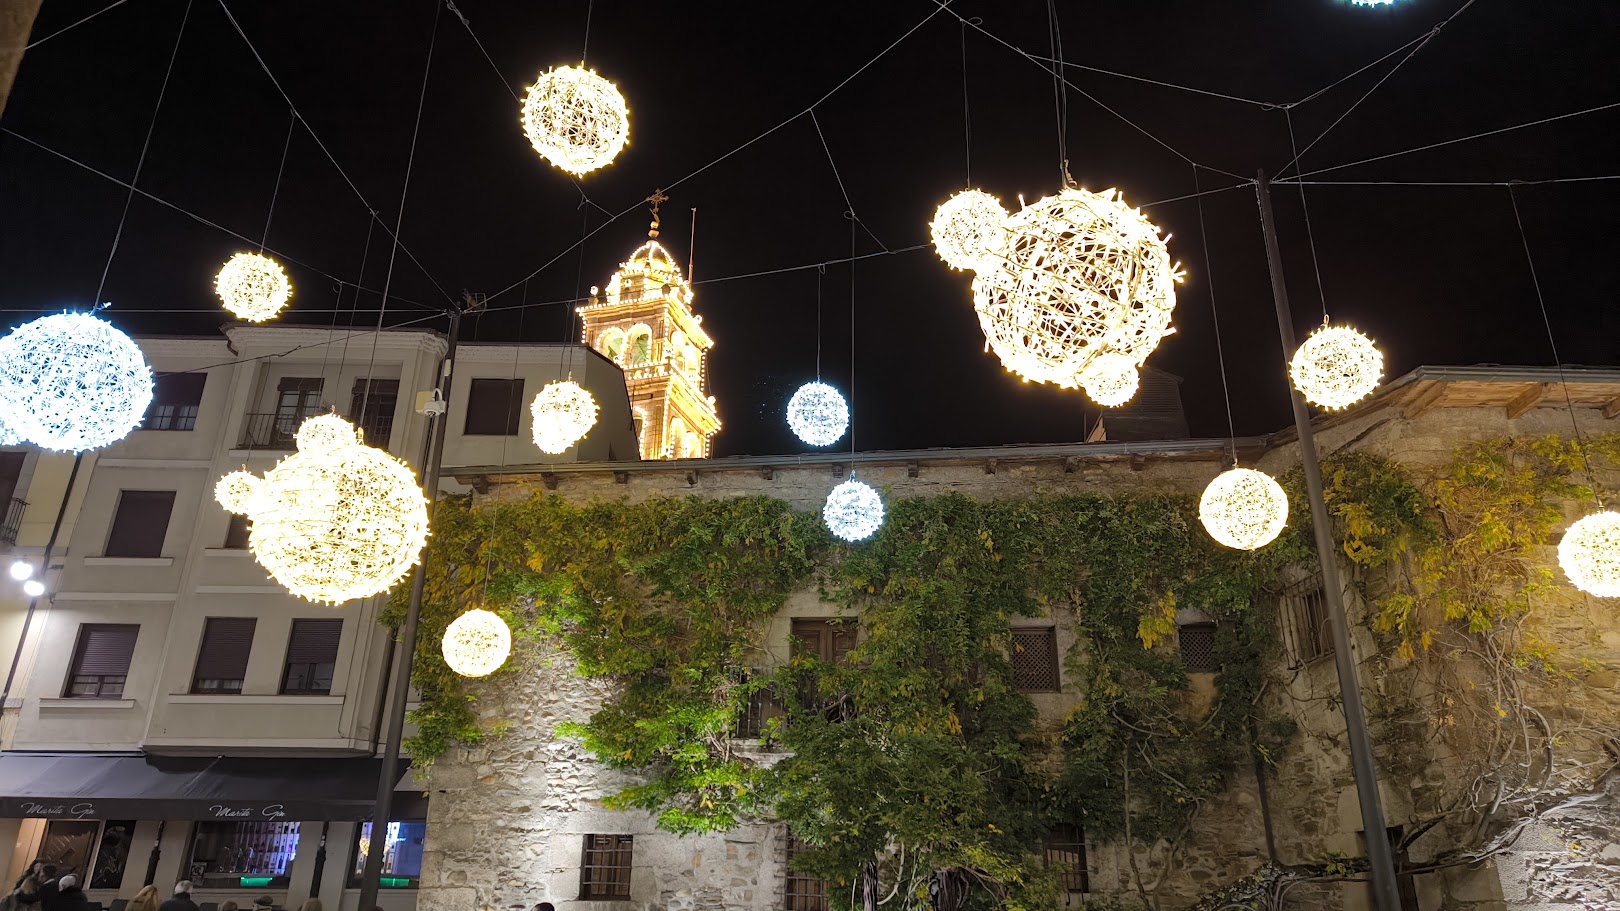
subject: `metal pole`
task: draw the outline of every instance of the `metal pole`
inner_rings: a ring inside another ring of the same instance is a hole
[[[1328,613],[1352,763],[1372,879],[1371,888],[1374,906],[1379,911],[1401,911],[1402,906],[1379,793],[1376,766],[1367,729],[1336,557],[1337,551],[1330,517],[1325,506],[1319,461],[1307,406],[1300,392],[1289,383],[1290,392]],[[1297,349],[1266,174],[1262,169],[1257,176],[1257,193],[1285,365]]]
[[[85,452],[81,451],[76,455],[41,562],[38,579],[42,584],[49,585],[49,571],[51,558],[68,509],[69,502]],[[39,598],[31,598],[3,690],[0,690],[0,712],[8,701]]]
[[[385,695],[390,699],[387,734],[381,757],[382,763],[358,908],[363,911],[376,907],[394,791],[399,778],[398,759],[402,742],[407,700],[425,586],[426,554],[413,572],[407,614],[399,632],[399,644],[396,650],[397,668],[392,692]],[[430,415],[432,440],[423,476],[424,491],[430,515],[437,498],[448,415],[441,413],[436,416]],[[438,388],[442,401],[449,401],[453,366],[464,307],[450,311],[448,344]]]

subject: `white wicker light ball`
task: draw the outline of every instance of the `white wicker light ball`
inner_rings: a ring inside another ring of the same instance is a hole
[[[543,451],[550,454],[561,454],[582,439],[596,423],[599,409],[592,395],[577,383],[569,380],[550,383],[539,392],[531,404],[533,442]]]
[[[142,420],[153,395],[153,376],[139,347],[125,334],[99,317],[82,313],[64,313],[43,317],[20,326],[0,341],[0,408],[16,437],[47,450],[77,452],[102,448],[127,436]]]
[[[277,316],[289,301],[292,289],[287,274],[277,261],[260,253],[240,252],[232,256],[224,265],[216,277],[216,291],[226,309],[238,317],[251,322],[264,322]]]
[[[787,408],[787,422],[796,436],[803,441],[814,446],[827,446],[839,440],[848,429],[850,414],[845,400],[835,387],[816,381],[801,386],[790,399]]]
[[[979,268],[973,283],[974,305],[987,341],[1006,369],[1028,380],[1075,388],[1096,359],[1107,353],[1121,354],[1140,365],[1169,331],[1175,302],[1175,284],[1181,278],[1156,227],[1112,190],[1096,193],[1071,187],[1032,203],[1007,218],[1000,242]]]
[[[609,164],[625,146],[628,135],[628,113],[624,98],[612,82],[590,70],[562,65],[541,75],[536,83],[528,88],[523,104],[521,121],[525,133],[536,152],[563,171],[578,176]]]
[[[933,244],[939,257],[954,270],[977,270],[993,251],[998,242],[1008,215],[997,197],[977,189],[969,189],[958,192],[937,208],[930,229]]]
[[[258,562],[291,593],[310,601],[336,604],[384,592],[404,576],[420,557],[428,532],[427,502],[410,467],[387,453],[361,443],[355,426],[333,413],[307,418],[296,435],[297,451],[279,462],[255,486],[228,474],[216,487],[216,497],[252,520],[248,543]]]
[[[867,539],[882,526],[885,512],[881,498],[875,489],[864,483],[852,478],[838,485],[830,493],[823,507],[824,522],[832,533],[845,541],[856,542]]]
[[[511,631],[505,621],[498,615],[488,610],[474,609],[461,614],[447,626],[442,641],[442,653],[447,664],[453,672],[464,677],[483,677],[499,669],[510,655],[512,647]]]
[[[1081,379],[1081,384],[1088,396],[1097,404],[1106,407],[1118,407],[1130,401],[1138,391],[1140,380],[1138,365],[1130,358],[1125,355],[1110,353],[1097,358]]]
[[[236,514],[247,514],[253,497],[262,486],[263,480],[244,469],[224,474],[215,485],[214,494],[217,502],[228,512]]]
[[[1311,334],[1296,352],[1290,363],[1290,375],[1296,387],[1310,403],[1329,410],[1342,409],[1364,398],[1377,388],[1383,370],[1383,355],[1368,337],[1351,327],[1325,325]]]
[[[1213,539],[1226,546],[1246,550],[1254,550],[1273,542],[1285,527],[1288,514],[1288,499],[1281,486],[1267,474],[1255,470],[1235,467],[1224,472],[1210,482],[1200,499],[1200,520]]]
[[[7,419],[4,413],[0,411],[0,446],[14,446],[23,442],[20,434]]]
[[[1560,565],[1575,587],[1586,593],[1605,598],[1620,597],[1620,512],[1603,511],[1583,517],[1568,528],[1558,546],[1558,553]]]

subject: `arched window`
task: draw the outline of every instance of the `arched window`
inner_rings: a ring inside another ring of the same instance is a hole
[[[685,368],[695,381],[700,372],[701,359],[699,351],[695,345],[688,343],[685,349]]]
[[[686,434],[686,425],[680,417],[674,417],[670,420],[668,433],[666,437],[665,448],[671,455],[679,457],[681,444]]]
[[[684,373],[691,369],[687,359],[687,347],[686,338],[683,332],[676,329],[672,334],[665,349],[668,357],[674,362],[675,369]]]
[[[639,323],[629,331],[626,365],[631,367],[644,366],[651,363],[651,329],[645,325]]]
[[[622,362],[626,344],[626,336],[622,329],[611,327],[602,332],[598,339],[597,348],[603,355],[616,362]]]
[[[681,439],[680,458],[702,458],[702,442],[700,437],[692,432],[687,432]]]

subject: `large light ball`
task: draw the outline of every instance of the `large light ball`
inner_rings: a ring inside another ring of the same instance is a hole
[[[1226,546],[1246,550],[1255,550],[1275,540],[1287,524],[1288,500],[1281,486],[1266,473],[1246,468],[1233,468],[1214,478],[1206,488],[1200,500],[1200,520],[1213,539]]]
[[[856,542],[867,539],[881,527],[885,513],[881,498],[874,488],[852,478],[835,487],[830,493],[823,507],[824,522],[832,533],[845,541]]]
[[[22,442],[20,434],[7,418],[4,413],[0,413],[0,447],[16,446]]]
[[[1568,528],[1558,546],[1559,564],[1576,588],[1592,595],[1609,598],[1620,597],[1620,513],[1613,511],[1603,511],[1583,517]]]
[[[1364,398],[1377,388],[1383,370],[1383,355],[1369,338],[1356,330],[1345,326],[1323,326],[1311,334],[1296,352],[1290,363],[1290,375],[1296,387],[1310,403],[1329,410],[1342,409]]]
[[[252,522],[248,543],[257,560],[291,593],[311,601],[337,604],[387,591],[415,564],[425,544],[428,528],[427,502],[410,468],[387,453],[359,442],[354,426],[335,414],[324,414],[307,419],[297,432],[298,450],[269,470],[255,489],[229,474],[216,487],[216,497],[245,509]]]
[[[499,669],[510,655],[512,644],[510,629],[499,615],[483,609],[472,609],[460,615],[447,626],[442,641],[442,653],[447,664],[453,672],[465,677],[483,677]]]
[[[66,313],[47,316],[22,325],[0,340],[0,408],[15,435],[44,449],[71,452],[99,449],[123,438],[139,424],[153,396],[153,376],[138,346],[125,334],[102,319],[89,314]]]
[[[232,256],[224,265],[216,277],[216,291],[226,309],[238,317],[251,322],[262,322],[274,318],[286,306],[292,291],[289,279],[281,265],[273,259],[259,253],[239,252]]]
[[[1008,215],[997,197],[976,189],[969,189],[957,193],[938,207],[929,228],[937,255],[952,268],[960,270],[977,270],[993,251],[998,242]]]
[[[596,423],[599,409],[592,395],[577,383],[570,380],[549,384],[537,394],[531,405],[533,442],[543,451],[550,454],[561,454],[582,439]]]
[[[215,485],[214,494],[217,502],[229,513],[247,515],[251,509],[252,498],[263,486],[262,480],[244,469],[225,474]]]
[[[524,132],[536,151],[555,166],[577,176],[609,164],[626,144],[628,133],[628,113],[624,99],[613,83],[590,70],[563,65],[545,73],[526,91],[521,118]]]
[[[1097,193],[1071,187],[1032,203],[1007,218],[1000,242],[980,266],[973,284],[974,305],[989,348],[997,354],[1006,369],[1028,380],[1075,388],[1098,357],[1115,352],[1140,365],[1169,331],[1179,274],[1156,227],[1137,210],[1128,207],[1114,190]]]
[[[1137,364],[1130,358],[1120,354],[1108,353],[1096,359],[1081,378],[1081,383],[1087,395],[1097,404],[1106,407],[1118,407],[1130,401],[1138,390],[1141,376]]]
[[[804,384],[792,396],[787,407],[787,422],[797,437],[803,441],[815,446],[831,445],[843,436],[849,425],[849,411],[844,397],[832,386],[818,381]]]

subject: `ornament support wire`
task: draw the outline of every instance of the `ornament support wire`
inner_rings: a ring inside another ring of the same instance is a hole
[[[968,21],[964,20],[960,24],[962,77],[964,104],[965,173],[966,177],[965,185],[969,187],[973,186],[971,174],[971,112],[968,73],[967,42]]]
[[[1229,446],[1233,465],[1238,464],[1235,440],[1235,425],[1232,412],[1228,379],[1220,330],[1215,287],[1208,244],[1198,166],[1194,164],[1193,171],[1200,227],[1200,236],[1205,266],[1204,277],[1208,285],[1214,338],[1216,343],[1221,382],[1229,432]]]
[[[1563,364],[1559,354],[1539,278],[1516,197],[1516,188],[1509,184],[1508,191],[1516,226],[1519,234],[1552,354],[1566,402],[1567,411],[1581,456],[1584,470],[1600,509],[1604,508],[1605,502],[1592,469],[1586,444],[1574,411],[1573,402]]]
[[[275,207],[277,201],[291,142],[298,120],[295,112],[290,111],[290,120],[284,145],[283,153],[279,164],[272,196],[267,213],[265,225],[259,248],[261,255],[266,245]]]
[[[1064,87],[1066,81],[1062,74],[1064,68],[1061,32],[1055,0],[1047,0],[1049,40],[1053,61],[1050,67],[1053,79],[1054,103],[1057,134],[1057,147],[1060,166],[1060,186],[1068,187],[1072,184],[1068,168],[1069,163],[1066,146],[1067,98]]]
[[[1325,296],[1325,287],[1322,280],[1319,262],[1304,184],[1299,186],[1301,201],[1308,242],[1310,248],[1314,273],[1323,315],[1323,326],[1328,325],[1329,317]],[[1302,160],[1302,153],[1298,152],[1291,116],[1291,108],[1284,107],[1284,111],[1290,140],[1291,150],[1295,157],[1293,162],[1298,163]]]

